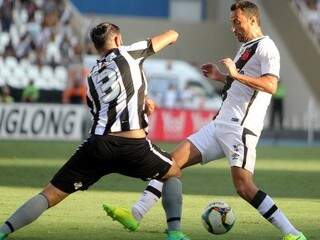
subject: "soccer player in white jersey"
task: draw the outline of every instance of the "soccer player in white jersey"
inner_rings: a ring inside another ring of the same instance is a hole
[[[145,103],[147,91],[146,81],[142,66],[144,60],[165,47],[176,42],[178,35],[176,31],[170,30],[146,40],[135,43],[129,46],[123,46],[119,27],[111,23],[104,22],[93,28],[91,32],[91,39],[100,56],[96,65],[92,70],[88,78],[87,102],[93,116],[93,122],[90,137],[84,141],[61,169],[56,174],[49,183],[41,192],[30,199],[8,218],[6,222],[0,226],[0,240],[4,240],[8,235],[34,221],[49,208],[54,206],[71,194],[79,190],[86,190],[103,176],[112,173],[119,173],[127,176],[144,179],[165,179],[172,176],[180,176],[180,167],[171,159],[170,155],[151,143],[146,137],[145,129],[148,125],[146,113],[152,108],[146,109],[148,103]]]
[[[215,119],[190,136],[177,147],[172,156],[181,168],[200,163],[204,164],[211,161],[219,159],[225,156],[228,160],[231,168],[231,173],[235,189],[240,196],[258,210],[261,215],[282,232],[284,240],[306,240],[305,236],[292,225],[283,213],[275,204],[271,197],[257,187],[253,181],[253,177],[256,155],[256,146],[261,133],[266,112],[272,95],[276,92],[280,66],[280,58],[278,50],[275,44],[269,37],[264,35],[261,30],[259,9],[254,3],[247,1],[239,1],[231,6],[230,18],[232,26],[232,30],[239,42],[243,43],[234,59],[226,58],[219,61],[227,69],[227,75],[220,71],[216,65],[209,63],[201,67],[203,74],[210,79],[225,83],[222,105]],[[189,239],[181,232],[180,226],[181,212],[181,182],[176,178],[170,178],[165,183],[163,189],[163,205],[166,211],[168,227],[168,240],[185,240]],[[150,200],[143,195],[132,209],[132,217],[139,221],[152,205]],[[149,185],[156,184],[152,181]]]

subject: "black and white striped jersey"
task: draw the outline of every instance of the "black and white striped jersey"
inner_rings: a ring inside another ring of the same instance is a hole
[[[105,135],[111,132],[127,131],[146,128],[148,126],[147,117],[144,111],[145,109],[144,100],[147,93],[147,82],[142,68],[143,60],[154,53],[151,40],[145,40],[133,44],[129,46],[123,46],[113,49],[100,59],[99,59],[89,75],[87,81],[87,103],[93,116],[93,124],[91,130],[91,134],[98,135]]]
[[[263,127],[264,120],[272,95],[262,91],[257,90],[239,82],[229,78],[224,90],[223,102],[219,112],[215,119],[216,122],[235,125],[240,125],[258,134],[260,133]],[[280,64],[280,57],[279,52],[274,42],[267,36],[264,36],[252,40],[242,45],[234,59],[237,68],[241,74],[253,77],[259,77],[265,75],[273,75],[279,78]]]

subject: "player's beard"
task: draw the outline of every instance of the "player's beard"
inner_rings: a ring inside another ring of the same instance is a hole
[[[235,35],[239,42],[240,42],[244,43],[248,41],[248,39],[245,35],[244,33],[236,32],[235,31]]]

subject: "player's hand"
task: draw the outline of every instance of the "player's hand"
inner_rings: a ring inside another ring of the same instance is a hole
[[[226,59],[221,59],[219,62],[223,64],[226,68],[228,72],[230,77],[235,78],[237,76],[238,72],[238,71],[235,64],[233,60],[229,58],[224,58]]]
[[[156,109],[156,105],[155,101],[154,101],[150,98],[146,97],[145,100],[145,113],[148,115],[146,116],[150,116]]]
[[[223,75],[216,64],[208,63],[203,65],[200,68],[204,76],[210,79],[220,81],[224,81],[225,79],[224,73]]]

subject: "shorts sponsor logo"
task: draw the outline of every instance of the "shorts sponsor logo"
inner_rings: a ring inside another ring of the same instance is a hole
[[[239,122],[239,119],[237,118],[231,118],[231,121],[235,122]]]
[[[243,144],[235,144],[237,145],[233,145],[234,150],[235,152],[239,152],[239,147]]]
[[[238,160],[240,156],[238,153],[233,153],[232,156],[232,160]]]
[[[83,185],[82,182],[75,182],[74,185],[75,190],[76,190],[80,189]]]

